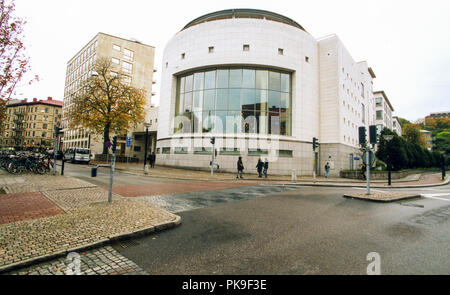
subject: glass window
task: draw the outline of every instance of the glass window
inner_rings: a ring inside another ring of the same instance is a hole
[[[205,90],[204,94],[203,105],[203,110],[205,111],[214,110],[215,102],[215,90]]]
[[[217,70],[217,88],[228,88],[229,76],[229,71],[227,70]]]
[[[113,44],[113,48],[114,50],[121,51],[121,47],[118,45]]]
[[[204,88],[204,73],[202,72],[200,73],[195,73],[194,76],[194,90],[203,90]]]
[[[269,111],[273,112],[274,111],[278,112],[280,107],[280,93],[275,91],[268,91],[268,105]]]
[[[274,90],[280,91],[280,73],[278,72],[269,71],[269,89]]]
[[[256,88],[259,89],[267,89],[268,87],[268,71],[262,70],[256,70]]]
[[[119,65],[118,64],[120,63],[119,59],[115,58],[112,58],[112,63]]]
[[[128,49],[125,49],[124,47],[124,58],[128,60],[133,60],[134,54],[134,52]]]
[[[228,89],[217,89],[216,98],[216,105],[215,109],[218,110],[224,110],[226,111],[228,107]]]
[[[284,92],[290,92],[290,76],[291,75],[282,73],[281,76],[281,91]]]
[[[249,89],[242,89],[241,96],[242,111],[243,110],[249,110],[254,111],[255,107],[255,90]]]
[[[243,76],[242,87],[245,88],[255,88],[255,70],[249,69],[243,69]]]
[[[193,110],[196,111],[200,111],[202,110],[203,102],[203,91],[194,91],[193,94]]]
[[[234,69],[230,70],[230,76],[229,87],[232,88],[241,88],[242,82],[242,69]]]
[[[210,89],[215,88],[216,76],[216,71],[208,71],[210,72],[205,72],[205,89]]]
[[[239,68],[233,67],[231,68],[220,68],[216,70],[201,71],[183,76],[178,77],[176,107],[175,114],[187,117],[190,121],[190,126],[176,126],[175,132],[187,133],[191,132],[202,133],[215,132],[272,134],[291,135],[291,74],[275,70],[263,69]]]
[[[193,75],[190,75],[186,77],[185,86],[185,87],[184,91],[187,92],[192,91],[193,87]]]
[[[228,106],[228,110],[235,111],[240,111],[241,109],[241,100],[240,96],[241,90],[239,89],[230,89],[229,91]]]

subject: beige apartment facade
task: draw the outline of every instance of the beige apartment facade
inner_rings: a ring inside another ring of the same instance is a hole
[[[22,100],[16,100],[10,101],[7,105],[7,119],[1,135],[0,133],[0,147],[5,148],[14,147],[19,149],[40,148],[49,148],[53,146],[54,142],[54,126],[60,126],[62,110],[62,101],[54,100],[50,96],[45,100],[39,100],[35,97],[31,102],[26,99]]]
[[[105,58],[110,60],[112,65],[112,72],[120,73],[125,78],[125,82],[130,84],[135,88],[145,89],[146,93],[145,120],[132,129],[123,134],[117,134],[118,138],[117,155],[142,158],[144,153],[144,145],[145,139],[140,136],[145,130],[145,123],[149,123],[152,119],[150,114],[152,93],[152,85],[155,83],[153,77],[155,71],[154,66],[154,57],[155,47],[144,44],[136,40],[130,40],[102,33],[99,33],[84,46],[67,64],[64,98],[63,113],[63,132],[64,130],[63,145],[64,149],[72,147],[91,148],[91,155],[101,154],[103,150],[103,139],[102,135],[95,135],[82,126],[78,128],[71,129],[66,115],[69,108],[73,106],[73,100],[85,80],[92,76],[95,63],[99,58]],[[127,148],[126,141],[126,137],[130,137],[132,144]]]

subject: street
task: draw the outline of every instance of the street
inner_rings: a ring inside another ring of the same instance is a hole
[[[182,218],[182,225],[174,229],[133,240],[114,244],[113,248],[128,259],[135,262],[149,274],[366,274],[369,262],[366,258],[369,253],[376,252],[381,256],[381,274],[450,274],[450,264],[448,259],[450,236],[449,218],[450,214],[450,186],[414,189],[394,189],[424,194],[423,198],[384,204],[341,198],[344,193],[362,188],[334,188],[302,186],[258,185],[195,193],[188,192],[169,196],[159,196],[156,201],[163,202],[166,210],[177,212]],[[87,166],[67,165],[66,173],[91,182],[107,184],[109,174],[101,172],[95,180],[85,176],[89,172]],[[175,182],[172,180],[141,177],[118,172],[115,176],[115,184]]]

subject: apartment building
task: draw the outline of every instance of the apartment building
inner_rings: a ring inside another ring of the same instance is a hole
[[[62,107],[63,101],[54,100],[51,96],[44,100],[39,100],[35,97],[31,102],[26,99],[22,100],[12,100],[7,103],[7,119],[4,127],[3,134],[0,134],[0,147],[30,148],[43,147],[51,147],[54,143],[54,126],[60,126],[61,122]]]
[[[385,92],[383,91],[376,91],[373,93],[375,101],[375,112],[376,114],[375,123],[377,127],[377,131],[380,133],[383,128],[387,128],[393,130],[393,114],[394,109]]]
[[[154,55],[155,47],[144,44],[136,40],[130,40],[102,33],[99,33],[85,45],[68,61],[67,65],[64,96],[63,115],[63,121],[62,125],[64,129],[63,145],[64,149],[71,147],[77,147],[90,148],[93,155],[102,153],[103,149],[103,140],[102,135],[95,135],[91,132],[82,126],[71,129],[66,115],[68,110],[73,104],[73,100],[77,93],[79,93],[82,82],[89,78],[93,73],[93,68],[97,59],[102,58],[110,59],[115,71],[119,72],[126,77],[126,82],[130,84],[134,87],[146,90],[145,120],[139,123],[137,127],[122,134],[117,134],[118,138],[117,155],[128,155],[142,159],[144,154],[144,148],[136,148],[144,145],[145,124],[149,124],[150,120],[154,120],[150,114],[152,91],[152,85],[154,84],[153,75],[156,70],[154,68]],[[127,148],[126,143],[126,137],[132,138],[132,145]]]

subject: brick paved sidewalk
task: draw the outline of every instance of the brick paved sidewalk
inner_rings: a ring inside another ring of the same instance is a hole
[[[150,206],[144,202],[126,198],[113,193],[113,203],[107,203],[108,191],[98,187],[87,186],[85,182],[69,177],[46,176],[34,177],[25,176],[28,183],[17,183],[8,187],[10,191],[46,190],[40,191],[0,195],[0,272],[3,272],[57,256],[62,256],[69,252],[100,245],[121,237],[163,229],[180,223],[180,217],[162,209]]]
[[[27,175],[16,176],[18,180],[23,180],[21,181],[11,182],[11,179],[9,184],[1,185],[6,193],[38,192],[45,191],[58,190],[65,189],[78,188],[95,187],[95,185],[85,181],[70,177],[64,176],[54,175],[56,176],[48,175],[35,175],[31,174]]]

